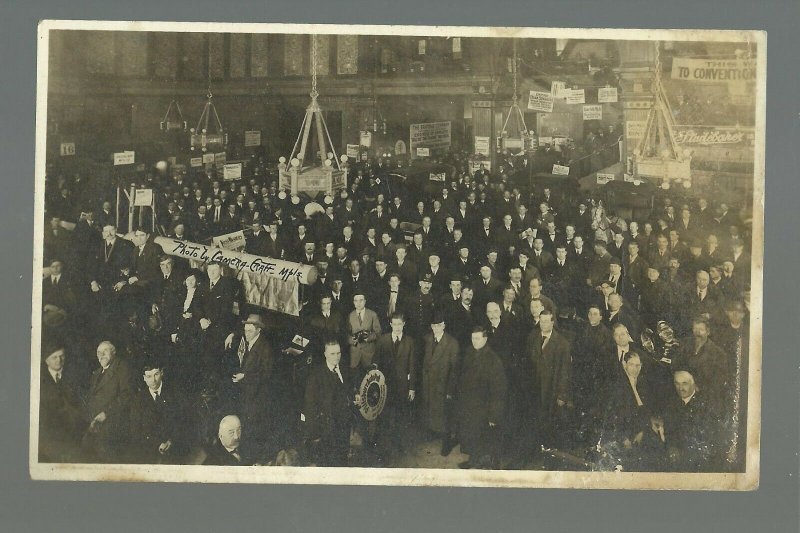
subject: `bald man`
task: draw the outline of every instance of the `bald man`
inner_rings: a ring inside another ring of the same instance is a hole
[[[671,470],[688,472],[717,471],[720,465],[715,459],[719,447],[717,425],[708,410],[703,392],[697,388],[693,374],[685,369],[674,372],[673,381],[676,393],[666,411],[664,429],[669,461]]]
[[[241,466],[250,464],[240,450],[240,446],[242,435],[242,425],[238,416],[232,415],[228,415],[223,417],[219,424],[218,437],[207,451],[207,456],[203,463],[205,465],[228,466]]]

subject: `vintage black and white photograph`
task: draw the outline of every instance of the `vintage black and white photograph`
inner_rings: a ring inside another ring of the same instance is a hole
[[[755,489],[759,474],[766,38],[755,31],[639,30],[44,21],[39,30],[30,466],[35,479],[543,487]]]

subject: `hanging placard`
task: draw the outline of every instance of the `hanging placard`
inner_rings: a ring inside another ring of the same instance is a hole
[[[213,162],[218,164],[223,163],[226,161],[226,153],[224,152],[214,153],[214,158]]]
[[[459,37],[453,37],[452,40],[452,52],[455,54],[459,53],[462,51],[461,44],[461,38]]]
[[[598,89],[598,103],[613,103],[618,102],[618,92],[616,87],[607,87]]]
[[[148,207],[153,205],[153,189],[137,189],[135,192],[134,202],[134,206],[141,207]]]
[[[421,55],[425,55],[426,53],[426,40],[421,38],[418,42],[418,54]]]
[[[430,181],[434,181],[445,182],[446,180],[446,172],[443,172],[439,173],[429,173],[429,179]]]
[[[430,156],[430,152],[429,148],[418,147],[416,151],[416,155],[420,157],[426,157]]]
[[[543,136],[539,137],[539,145],[541,146],[548,145],[552,145],[552,141],[553,141],[552,137],[548,136]]]
[[[585,104],[585,89],[571,89],[566,95],[566,104]]]
[[[602,120],[602,105],[583,105],[583,121],[592,120]]]
[[[490,156],[490,148],[491,150],[490,141],[490,137],[486,136],[475,136],[475,154]]]
[[[261,130],[252,130],[250,131],[244,131],[244,147],[255,147],[261,145]]]
[[[202,165],[202,157],[196,157],[190,159],[190,166],[193,167],[201,167]]]
[[[131,151],[126,151],[122,152],[113,154],[113,160],[115,166],[133,164],[135,161],[135,152]]]
[[[242,163],[233,163],[231,164],[225,164],[223,168],[223,177],[224,181],[232,181],[236,180],[241,179],[242,173]]]
[[[551,85],[551,95],[555,98],[564,98],[565,96],[566,83],[559,81],[553,81]]]
[[[616,178],[614,174],[604,173],[598,173],[596,178],[598,186],[599,185],[604,185],[612,181]]]
[[[405,155],[407,152],[407,148],[406,143],[402,140],[398,140],[395,144],[395,154],[398,155]]]
[[[207,153],[202,155],[202,163],[206,164],[209,163],[214,163],[215,158],[215,154],[211,153]]]
[[[542,112],[553,112],[553,97],[551,93],[539,91],[535,91],[531,90],[529,94],[529,99],[527,109]]]
[[[68,142],[66,143],[61,143],[60,148],[60,156],[75,156],[75,142]]]
[[[567,166],[560,165],[556,164],[554,164],[552,170],[552,174],[557,175],[569,175],[570,168]]]
[[[348,158],[350,158],[357,159],[359,155],[359,150],[360,146],[356,144],[347,144],[346,147],[346,154]]]
[[[372,132],[368,131],[361,131],[360,134],[360,145],[368,148],[371,147]]]

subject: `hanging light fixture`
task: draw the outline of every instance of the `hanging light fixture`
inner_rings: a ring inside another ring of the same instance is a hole
[[[317,79],[317,44],[316,35],[312,35],[312,88],[310,93],[311,101],[306,110],[297,139],[288,160],[283,157],[279,159],[279,185],[282,191],[289,191],[293,195],[304,193],[314,196],[320,193],[328,195],[347,188],[347,169],[340,164],[347,162],[347,156],[343,155],[338,159],[321,109],[318,102]],[[314,151],[310,152],[308,164],[306,164],[306,154],[315,140],[317,144],[319,160],[315,159]],[[315,132],[315,139],[312,135],[312,125]]]
[[[211,149],[224,149],[226,147],[228,140],[227,134],[224,130],[213,101],[213,94],[211,88],[211,70],[209,66],[208,73],[207,100],[199,119],[196,127],[191,129],[190,146],[192,152],[198,148],[205,152]],[[213,113],[214,122],[210,122]],[[209,128],[210,124],[213,128]]]
[[[172,99],[169,105],[164,117],[160,123],[160,129],[165,132],[174,131],[187,131],[187,123],[184,119],[179,105],[176,99]]]
[[[501,132],[501,148],[505,150],[508,149],[517,149],[524,150],[531,146],[532,132],[529,132],[525,122],[524,115],[518,103],[518,90],[517,86],[518,76],[517,42],[514,38],[513,45],[513,58],[511,69],[513,80],[513,91],[512,102],[508,110]],[[513,129],[508,128],[511,122]]]
[[[645,125],[644,133],[633,154],[633,168],[635,176],[661,179],[663,188],[668,189],[670,180],[691,184],[691,174],[690,170],[691,156],[680,150],[675,139],[673,115],[661,79],[660,42],[656,42],[655,70],[652,84],[653,104],[648,115]]]

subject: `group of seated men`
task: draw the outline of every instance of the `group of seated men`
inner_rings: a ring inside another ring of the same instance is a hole
[[[378,464],[395,465],[417,442],[439,439],[445,457],[457,446],[470,458],[459,465],[464,468],[540,468],[543,451],[565,450],[582,459],[582,450],[595,449],[594,465],[609,461],[630,470],[733,471],[743,468],[748,347],[750,257],[746,248],[747,225],[723,203],[713,207],[703,198],[662,196],[649,217],[627,221],[593,198],[573,206],[548,190],[525,198],[516,188],[484,170],[465,175],[411,207],[413,195],[399,184],[389,189],[378,164],[360,168],[347,192],[325,201],[322,213],[306,216],[302,206],[264,180],[230,186],[234,200],[210,177],[164,186],[158,216],[171,238],[203,240],[210,234],[245,228],[248,253],[315,265],[318,279],[301,289],[302,316],[284,328],[311,339],[300,364],[284,344],[275,320],[247,303],[235,273],[214,262],[201,268],[167,254],[141,229],[122,239],[106,205],[84,207],[73,229],[65,229],[60,212],[46,229],[39,451],[45,461],[241,464],[353,465],[352,438],[374,451]],[[388,394],[383,412],[369,423],[358,412],[362,376],[376,367],[385,375]],[[167,201],[195,188],[199,205]],[[236,222],[214,226],[223,210]],[[205,196],[211,197],[211,221],[203,208]]]

